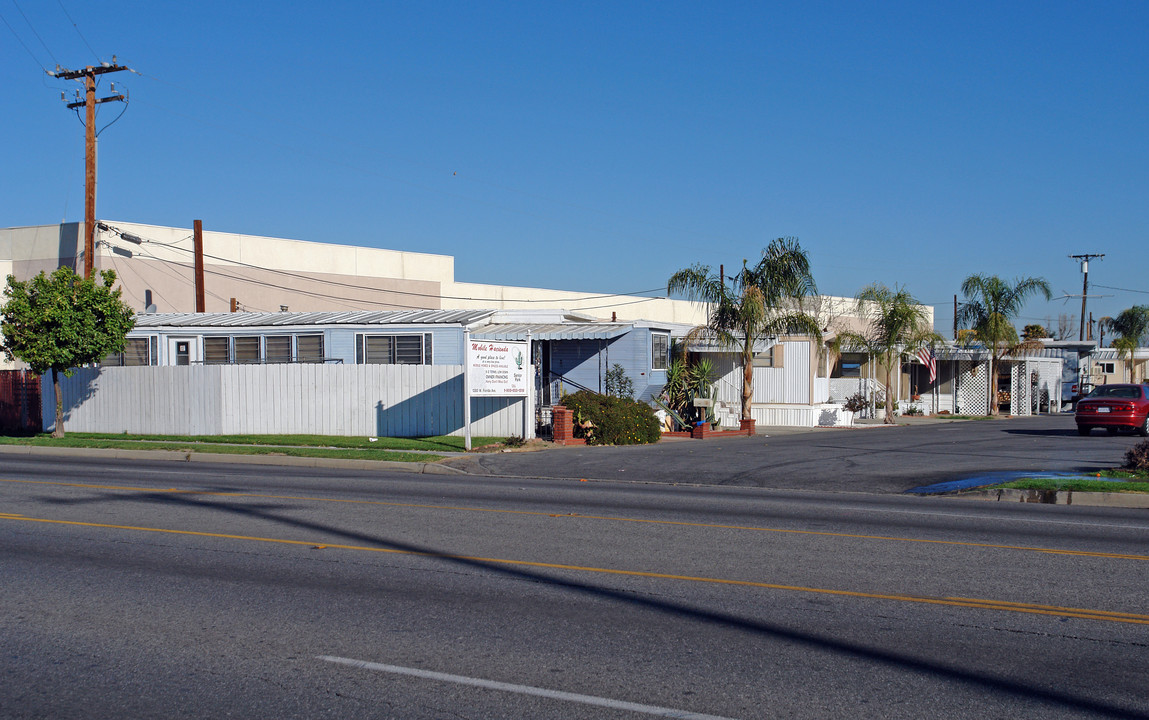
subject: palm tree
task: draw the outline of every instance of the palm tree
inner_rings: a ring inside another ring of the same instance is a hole
[[[932,330],[928,311],[903,287],[889,288],[878,282],[865,288],[855,296],[858,315],[867,322],[864,332],[846,331],[839,333],[833,342],[833,351],[840,352],[843,347],[863,350],[872,358],[879,359],[884,368],[885,406],[885,423],[894,424],[893,399],[891,375],[895,367],[899,367],[902,355],[916,352],[920,348],[942,342],[942,337]]]
[[[1097,321],[1098,335],[1098,347],[1104,347],[1104,338],[1106,333],[1112,331],[1114,318],[1109,316],[1103,316]]]
[[[1133,357],[1135,349],[1142,345],[1145,338],[1149,333],[1149,306],[1134,306],[1119,313],[1117,317],[1110,320],[1109,327],[1116,336],[1112,344],[1121,358],[1125,359],[1128,371],[1127,380],[1133,382]]]
[[[741,419],[752,420],[751,408],[754,347],[756,342],[769,336],[787,333],[811,334],[821,343],[821,332],[817,319],[803,312],[801,299],[816,295],[816,287],[810,270],[808,257],[795,238],[780,238],[771,242],[756,265],[750,267],[744,259],[741,271],[728,279],[708,266],[699,264],[675,273],[668,281],[668,293],[681,295],[691,300],[709,304],[707,323],[691,334],[712,336],[720,345],[736,349],[741,357],[743,372]]]
[[[988,414],[995,415],[999,411],[996,399],[996,369],[998,363],[1003,356],[1031,347],[1029,343],[1019,343],[1017,332],[1011,321],[1021,310],[1027,298],[1035,293],[1043,295],[1048,301],[1051,297],[1049,285],[1043,278],[1016,278],[1012,284],[996,276],[974,274],[964,279],[961,288],[966,300],[958,309],[958,321],[976,331],[976,336],[990,352],[990,366],[987,381]]]

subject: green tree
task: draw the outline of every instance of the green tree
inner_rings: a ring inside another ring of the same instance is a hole
[[[817,319],[803,311],[802,300],[817,294],[807,255],[795,238],[778,238],[763,250],[762,258],[751,268],[744,259],[740,272],[726,279],[700,263],[675,273],[668,281],[668,292],[708,305],[708,317],[706,325],[696,329],[697,333],[711,336],[722,346],[734,349],[741,357],[743,372],[741,415],[742,420],[751,420],[753,361],[755,343],[772,335],[788,334],[806,334],[814,336],[820,345],[821,331]]]
[[[1133,382],[1133,359],[1134,351],[1145,343],[1146,338],[1149,334],[1149,306],[1136,305],[1121,312],[1114,318],[1110,319],[1109,328],[1116,336],[1112,343],[1119,356],[1124,359],[1127,365],[1127,380]]]
[[[1028,324],[1024,326],[1022,337],[1028,341],[1032,341],[1042,339],[1048,337],[1048,333],[1045,327],[1040,324]]]
[[[978,339],[990,353],[990,366],[987,381],[988,414],[995,415],[999,411],[996,399],[996,372],[998,363],[1003,356],[1030,348],[1030,344],[1020,342],[1012,320],[1021,310],[1027,298],[1034,294],[1040,294],[1048,300],[1051,296],[1049,285],[1043,278],[1016,278],[1011,284],[997,276],[974,274],[964,280],[961,287],[965,300],[958,308],[958,322],[974,330]]]
[[[933,331],[927,309],[902,287],[891,288],[879,283],[864,288],[855,298],[858,315],[865,320],[866,326],[862,332],[842,331],[833,340],[833,350],[838,353],[844,348],[863,350],[869,357],[879,360],[884,369],[885,407],[885,424],[895,423],[893,409],[894,395],[890,377],[895,368],[900,369],[901,356],[914,353],[922,347],[935,345],[942,342],[942,337]]]
[[[126,335],[134,326],[134,311],[121,300],[121,289],[113,289],[116,277],[114,271],[99,271],[100,280],[80,278],[71,268],[62,266],[48,276],[43,271],[30,280],[21,282],[9,274],[3,294],[5,301],[0,311],[0,347],[9,359],[17,358],[27,363],[36,374],[52,371],[56,408],[54,437],[64,437],[63,406],[59,374],[71,376],[75,367],[100,360],[109,353],[123,350]]]

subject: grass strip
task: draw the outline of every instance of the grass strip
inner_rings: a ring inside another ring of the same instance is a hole
[[[992,486],[993,488],[1035,490],[1123,493],[1136,492],[1144,493],[1149,492],[1149,482],[1133,480],[1126,480],[1108,481],[1096,479],[1080,478],[1025,478],[1010,482]]]
[[[190,453],[210,453],[244,455],[266,455],[406,462],[434,462],[442,459],[446,456],[429,453],[415,453],[372,448],[361,449],[326,447],[271,447],[255,445],[227,445],[196,441],[178,440],[167,442],[160,441],[143,443],[131,440],[116,440],[93,437],[74,437],[70,435],[58,440],[44,436],[18,438],[10,437],[0,437],[0,444],[25,445],[40,447],[52,447],[145,450],[166,450]]]
[[[136,435],[74,432],[66,435],[64,440],[92,440],[97,441],[146,442],[149,446],[156,442],[203,443],[221,444],[289,446],[375,450],[416,450],[450,452],[464,452],[464,438],[453,436],[437,436],[418,438],[402,438],[378,437],[374,443],[366,437],[357,436],[301,435],[204,435],[180,436],[149,434]],[[500,437],[473,437],[472,442],[473,448],[505,441]],[[48,434],[35,437],[50,437]]]

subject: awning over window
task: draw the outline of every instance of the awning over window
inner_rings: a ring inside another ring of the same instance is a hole
[[[472,331],[471,338],[502,341],[525,341],[529,331],[532,340],[607,340],[617,338],[631,331],[635,327],[628,323],[566,323],[544,324],[522,323],[508,323],[504,324],[490,324]]]

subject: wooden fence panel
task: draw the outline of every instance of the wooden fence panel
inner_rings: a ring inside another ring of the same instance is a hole
[[[40,432],[42,428],[41,411],[41,383],[37,376],[26,370],[0,370],[0,433],[26,434]]]

